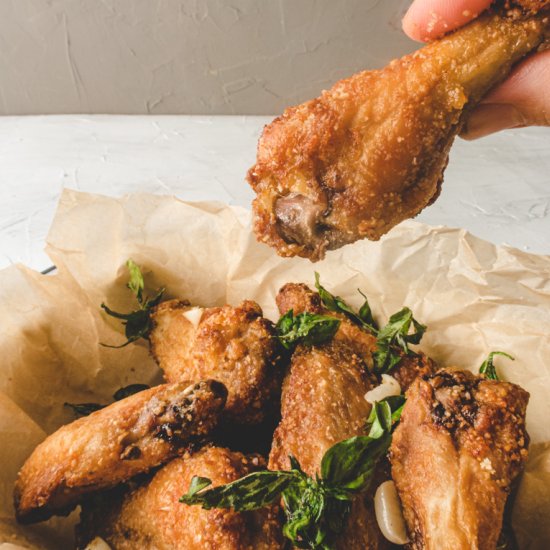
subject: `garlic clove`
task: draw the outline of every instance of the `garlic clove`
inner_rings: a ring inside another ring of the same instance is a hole
[[[365,394],[365,398],[369,403],[374,404],[374,402],[379,402],[387,397],[399,395],[401,394],[401,388],[396,379],[391,376],[386,374],[381,375],[382,380],[380,384]]]
[[[402,512],[401,505],[394,482],[389,480],[380,485],[375,493],[374,502],[376,519],[382,533],[387,540],[395,544],[403,545],[409,542],[406,530],[405,521]]]
[[[111,548],[103,539],[99,537],[95,537],[86,547],[85,550],[111,550]]]
[[[183,312],[183,316],[188,320],[189,320],[194,327],[197,328],[199,324],[202,317],[203,312],[203,308],[198,307],[194,307]]]

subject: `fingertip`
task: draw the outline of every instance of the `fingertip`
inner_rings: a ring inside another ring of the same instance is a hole
[[[404,32],[411,38],[418,41],[428,41],[438,38],[451,31],[464,25],[474,19],[491,5],[493,0],[415,0],[405,15],[402,22]]]
[[[503,130],[524,127],[528,122],[525,118],[524,114],[515,106],[510,104],[481,104],[470,114],[460,134],[461,138],[471,141]]]
[[[414,10],[414,3],[402,19],[402,26],[403,30],[407,36],[412,39],[419,42],[425,42],[425,30],[423,30],[422,26]]]

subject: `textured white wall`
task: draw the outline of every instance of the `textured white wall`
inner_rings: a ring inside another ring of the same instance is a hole
[[[105,113],[268,114],[280,112],[285,106],[313,97],[336,80],[364,68],[378,67],[416,47],[400,32],[400,19],[410,0],[0,0],[0,114],[71,113]]]

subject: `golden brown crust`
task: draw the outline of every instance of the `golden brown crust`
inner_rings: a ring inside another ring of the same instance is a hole
[[[393,368],[389,374],[397,380],[404,394],[417,377],[423,377],[431,375],[435,373],[437,369],[437,365],[434,360],[431,359],[421,352],[411,355],[402,354],[400,362]]]
[[[275,432],[269,463],[269,469],[289,469],[289,455],[295,456],[305,472],[312,476],[318,473],[322,457],[331,446],[344,439],[364,433],[366,419],[369,415],[371,406],[364,398],[365,393],[373,387],[364,364],[351,348],[336,342],[321,346],[309,347],[300,346],[293,354],[290,369],[283,383],[281,410],[282,419]]]
[[[257,456],[247,456],[217,447],[208,447],[190,456],[176,459],[163,468],[146,484],[117,498],[102,498],[84,505],[79,532],[80,548],[96,536],[103,538],[115,550],[132,550],[139,548],[170,550],[177,548],[192,550],[263,550],[284,548],[278,507],[274,506],[253,512],[239,513],[230,510],[216,509],[208,511],[198,506],[188,506],[179,502],[179,498],[186,493],[193,475],[211,478],[214,487],[231,482],[253,471],[266,466],[263,459]]]
[[[514,0],[510,3],[513,5],[517,5],[526,10],[532,13],[536,13],[550,7],[550,0]]]
[[[274,406],[280,393],[282,374],[280,349],[272,322],[262,317],[261,307],[254,302],[246,300],[236,307],[228,306],[204,309],[199,325],[195,327],[183,314],[188,308],[179,302],[163,304],[153,314],[153,329],[150,337],[153,354],[168,380],[213,378],[223,383],[228,388],[228,398],[224,417],[233,422],[245,424],[256,424],[262,421]]]
[[[255,232],[259,241],[269,244],[282,256],[303,256],[315,261],[323,258],[326,251],[365,238],[376,240],[402,220],[413,217],[436,198],[439,192],[451,145],[462,124],[464,112],[474,106],[491,88],[508,74],[512,65],[543,42],[549,26],[548,18],[542,16],[514,19],[496,14],[487,14],[452,34],[377,71],[365,71],[338,82],[318,98],[288,109],[265,128],[258,145],[257,162],[248,172],[248,180],[257,195],[253,203]]]
[[[416,550],[463,550],[474,548],[481,550],[494,550],[501,529],[504,507],[512,483],[523,467],[527,456],[528,437],[525,427],[525,415],[529,394],[521,388],[513,384],[484,379],[467,372],[443,369],[430,377],[417,378],[407,393],[407,400],[400,423],[394,433],[390,453],[392,472],[402,503],[411,541],[410,548]]]
[[[151,315],[152,327],[149,338],[151,351],[154,359],[161,367],[165,374],[166,380],[175,381],[187,378],[181,375],[185,365],[188,364],[196,332],[196,326],[184,315],[193,308],[187,301],[174,299],[162,302],[154,308]]]
[[[28,458],[18,475],[14,491],[15,508],[18,521],[28,523],[44,520],[53,514],[68,512],[85,494],[118,484],[169,460],[211,432],[216,424],[224,405],[227,393],[223,385],[215,381],[205,381],[194,384],[182,383],[162,385],[140,392],[62,427],[43,441]]]

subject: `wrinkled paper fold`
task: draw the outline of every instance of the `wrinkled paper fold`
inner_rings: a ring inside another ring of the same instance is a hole
[[[328,254],[326,260],[314,265],[305,259],[281,259],[269,248],[256,242],[250,230],[248,211],[213,203],[186,203],[172,197],[137,194],[117,199],[65,190],[48,237],[47,251],[58,270],[54,276],[44,276],[17,264],[0,272],[1,356],[0,401],[0,548],[69,548],[76,514],[32,527],[17,526],[13,518],[12,489],[16,473],[28,455],[46,435],[73,418],[64,402],[111,402],[114,390],[131,383],[157,383],[161,377],[143,341],[116,351],[98,343],[119,344],[125,341],[120,323],[103,315],[99,306],[104,301],[115,310],[128,311],[134,304],[124,285],[128,276],[124,264],[130,256],[143,268],[148,288],[166,287],[168,296],[185,298],[198,305],[236,304],[245,297],[259,302],[268,318],[277,318],[274,297],[280,286],[289,281],[312,283],[314,270],[318,270],[324,285],[356,306],[362,301],[356,289],[364,290],[378,319],[382,321],[406,304],[428,328],[420,348],[441,364],[476,370],[491,350],[510,352],[517,360],[497,359],[498,370],[505,379],[520,384],[532,394],[528,410],[528,428],[532,442],[529,462],[515,501],[514,526],[522,549],[550,548],[550,323],[550,257],[531,255],[515,249],[495,246],[458,229],[431,227],[412,221],[401,224],[379,242],[361,242]]]

